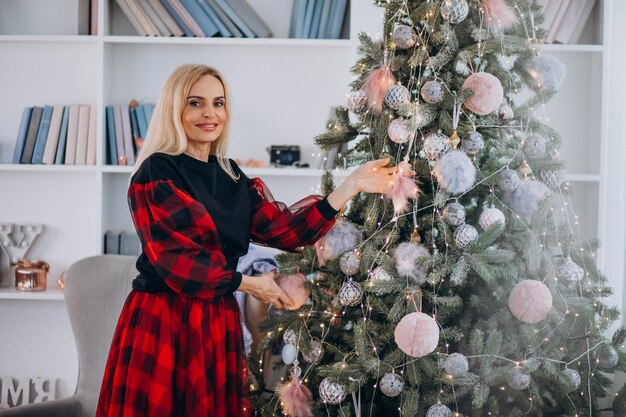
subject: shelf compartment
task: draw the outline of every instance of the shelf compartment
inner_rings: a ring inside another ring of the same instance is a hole
[[[45,291],[29,292],[19,291],[9,287],[0,287],[0,300],[24,300],[47,301],[64,301],[64,294],[62,290],[57,287],[57,283],[48,282],[48,287]]]

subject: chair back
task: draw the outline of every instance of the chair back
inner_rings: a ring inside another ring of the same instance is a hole
[[[82,259],[71,265],[66,274],[64,289],[66,305],[76,344],[79,364],[79,373],[77,391],[82,403],[82,417],[94,417],[105,365],[114,331],[124,302],[131,289],[131,282],[138,274],[135,267],[136,257],[115,255],[101,255]]]

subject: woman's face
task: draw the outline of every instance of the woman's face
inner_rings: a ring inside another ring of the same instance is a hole
[[[215,77],[211,75],[205,75],[196,82],[192,87],[189,93],[182,115],[182,123],[188,142],[188,151],[201,151],[210,149],[210,144],[218,139],[222,132],[228,116],[225,107],[225,97],[224,88],[221,82]]]

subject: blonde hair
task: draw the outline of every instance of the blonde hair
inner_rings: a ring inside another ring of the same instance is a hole
[[[202,64],[184,64],[175,69],[165,82],[161,94],[154,111],[146,137],[138,155],[133,170],[133,175],[145,160],[151,155],[157,152],[173,155],[180,155],[187,149],[187,140],[182,123],[182,114],[187,102],[188,95],[193,85],[202,77],[208,75],[216,77],[221,83],[224,89],[225,102],[224,106],[227,118],[220,136],[211,146],[210,153],[216,156],[219,165],[235,182],[240,176],[235,173],[226,156],[228,145],[228,133],[230,121],[230,109],[228,89],[223,77],[216,69]]]

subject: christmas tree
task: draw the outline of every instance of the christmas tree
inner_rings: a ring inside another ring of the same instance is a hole
[[[280,348],[286,371],[280,387],[266,386],[258,359],[250,360],[257,415],[338,416],[592,416],[608,405],[623,414],[623,393],[616,396],[611,385],[613,373],[626,367],[622,346],[626,333],[622,328],[608,338],[607,334],[620,312],[602,302],[611,290],[595,263],[596,242],[585,238],[574,221],[575,215],[567,201],[568,186],[564,183],[565,163],[558,158],[560,135],[536,115],[537,109],[554,95],[566,73],[562,63],[540,54],[540,45],[545,33],[538,27],[543,18],[541,7],[528,0],[388,0],[379,3],[384,9],[384,38],[378,42],[361,33],[360,58],[352,70],[356,76],[345,108],[339,108],[326,133],[315,138],[322,149],[348,148],[335,159],[336,167],[354,166],[389,155],[394,166],[406,160],[417,174],[410,186],[400,183],[401,174],[389,180],[396,189],[392,198],[362,194],[354,198],[329,233],[312,248],[278,256],[286,291],[302,301],[299,309],[283,312],[272,310],[262,329],[267,333],[259,349]],[[331,192],[334,182],[331,171],[323,177],[324,192]]]

